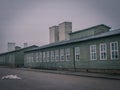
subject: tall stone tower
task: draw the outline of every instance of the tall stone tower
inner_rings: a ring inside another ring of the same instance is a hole
[[[70,39],[69,33],[72,32],[72,22],[62,22],[64,23],[60,23],[59,26],[59,41],[68,40]]]
[[[11,51],[15,50],[15,43],[13,42],[8,42],[8,52]]]
[[[49,33],[50,37],[50,43],[54,43],[59,41],[59,33],[58,26],[51,26],[53,27],[49,27],[49,31],[50,35]]]

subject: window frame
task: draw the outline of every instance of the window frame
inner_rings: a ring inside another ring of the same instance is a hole
[[[64,53],[65,55],[65,50],[64,49],[60,49],[60,61],[65,61],[65,56]]]
[[[80,47],[79,46],[75,46],[77,47],[74,47],[74,51],[76,52],[74,52],[75,56],[75,61],[80,61]],[[79,58],[77,57],[78,55],[79,57]]]
[[[46,51],[46,58],[47,60],[45,61],[49,62],[50,60],[50,51]]]
[[[59,50],[57,50],[59,49],[55,50],[55,61],[59,61]]]
[[[42,52],[43,51],[39,51],[39,62],[42,62],[43,61]]]
[[[100,60],[107,60],[107,44],[106,43],[100,43],[99,50],[100,50]],[[104,56],[106,54],[106,56]],[[102,57],[103,54],[103,57]],[[104,46],[102,47],[102,46]],[[104,53],[106,53],[104,54]]]
[[[90,45],[90,60],[97,60],[97,49],[96,45]],[[93,51],[95,52],[92,52]]]
[[[55,58],[55,53],[52,49],[50,52],[51,53],[50,58],[51,56],[51,62],[54,62]]]
[[[42,52],[43,58],[43,62],[46,62],[46,52],[44,51]]]
[[[110,42],[110,56],[111,60],[118,60],[119,58],[119,48],[118,41],[113,42]],[[117,48],[116,50],[112,50],[112,44],[115,44],[116,43],[117,46],[115,47],[114,45],[114,49]],[[115,56],[116,52],[117,52],[117,57],[116,59],[114,55],[114,59],[112,54],[114,53]]]
[[[66,61],[70,61],[71,60],[70,57],[71,53],[71,49],[70,48],[66,48],[65,51],[65,59]]]
[[[36,62],[39,62],[39,53],[37,52],[35,52],[35,58]]]

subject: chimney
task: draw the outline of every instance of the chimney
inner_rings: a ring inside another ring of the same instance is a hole
[[[26,43],[24,43],[24,48],[28,47],[28,44]]]
[[[59,37],[58,26],[53,26],[49,28],[49,30],[50,34],[49,32],[50,38],[50,43],[55,43],[59,41]]]
[[[59,26],[59,41],[69,40],[70,38],[69,33],[72,32],[72,22],[62,22],[64,23],[60,23]]]
[[[15,49],[15,43],[13,42],[8,42],[8,53],[10,51],[14,51]]]

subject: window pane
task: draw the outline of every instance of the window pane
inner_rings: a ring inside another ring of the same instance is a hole
[[[55,50],[55,61],[59,61],[59,50]]]
[[[100,60],[107,60],[107,47],[105,43],[101,43],[103,44],[100,44]]]
[[[64,49],[61,49],[60,52],[60,61],[64,61]]]
[[[54,51],[51,51],[51,61],[54,61]]]
[[[70,48],[66,48],[68,49],[65,49],[66,61],[69,61],[70,59]]]
[[[118,42],[112,42],[110,43],[110,47],[111,51],[110,49],[111,53],[111,59],[118,59],[119,57]]]
[[[45,61],[49,62],[49,59],[50,55],[48,50],[47,53],[46,57],[48,58],[46,58],[47,60]]]
[[[80,47],[75,47],[75,61],[79,61],[80,59]]]
[[[90,45],[90,59],[92,60],[96,60],[97,58],[96,49],[96,45]]]

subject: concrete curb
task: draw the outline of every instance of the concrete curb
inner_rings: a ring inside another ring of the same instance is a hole
[[[24,68],[20,69],[22,68],[15,68],[18,70],[32,71],[38,72],[51,73],[57,74],[68,75],[79,76],[86,77],[99,78],[107,79],[120,80],[120,75],[116,75],[106,74],[92,73],[82,72],[74,72],[66,71],[62,71],[48,70],[44,70],[34,69],[30,69],[26,68],[28,69]]]

